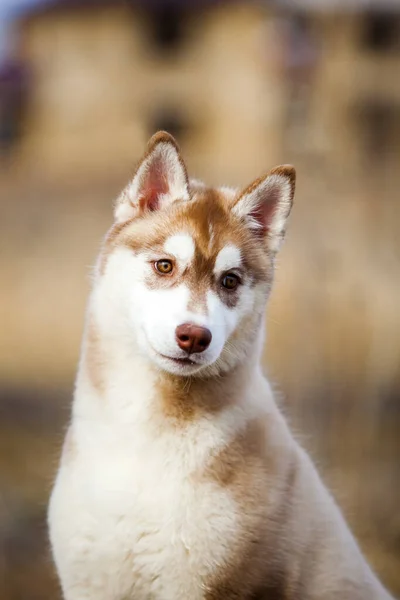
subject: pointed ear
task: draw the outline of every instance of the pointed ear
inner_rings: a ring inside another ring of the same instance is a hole
[[[189,200],[188,178],[185,165],[181,157],[177,143],[171,135],[165,132],[158,132],[150,139],[146,153],[138,167],[132,181],[125,189],[117,200],[115,208],[115,218],[117,222],[123,222],[136,216],[145,211],[155,211],[163,208],[177,200]]]
[[[257,180],[242,192],[236,200],[232,209],[234,214],[246,222],[249,228],[254,231],[254,234],[266,240],[269,249],[277,251],[284,236],[286,221],[290,213],[294,197],[296,173],[294,167],[290,165],[283,165],[273,169],[268,175]]]

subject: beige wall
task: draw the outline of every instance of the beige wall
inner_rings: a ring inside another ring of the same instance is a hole
[[[36,76],[36,84],[24,147],[24,160],[33,164],[41,162],[49,172],[70,171],[77,168],[93,170],[130,164],[142,150],[146,138],[151,132],[151,116],[164,106],[176,107],[189,125],[187,135],[181,141],[189,156],[189,163],[199,174],[239,182],[254,172],[263,171],[277,161],[281,156],[282,104],[282,85],[268,48],[268,15],[257,6],[240,5],[224,6],[193,14],[188,23],[188,35],[182,52],[166,58],[157,53],[146,37],[146,24],[140,15],[117,8],[87,12],[66,11],[34,17],[25,26],[25,39]]]
[[[32,18],[25,27],[25,41],[34,73],[33,101],[30,110],[24,152],[25,161],[44,164],[46,170],[66,170],[85,165],[103,167],[109,158],[117,160],[131,149],[136,150],[142,141],[143,128],[134,105],[131,105],[132,69],[130,57],[135,55],[136,38],[134,32],[138,26],[124,10],[101,10],[88,12],[56,12]]]
[[[394,74],[400,73],[400,54],[392,52],[376,52],[365,47],[362,42],[363,15],[346,13],[341,15],[329,15],[314,17],[314,28],[322,51],[312,92],[310,115],[310,134],[314,141],[316,148],[328,157],[337,166],[353,168],[365,166],[365,160],[368,150],[365,143],[367,134],[363,117],[363,111],[366,106],[380,103],[400,113],[400,78]],[[389,147],[395,150],[394,162],[400,160],[399,146],[400,138],[400,131],[398,126],[388,140]]]

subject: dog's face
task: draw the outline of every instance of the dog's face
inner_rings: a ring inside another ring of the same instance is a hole
[[[272,279],[274,257],[284,233],[285,222],[291,207],[294,190],[294,171],[292,167],[277,168],[241,193],[226,189],[210,189],[200,184],[189,184],[183,162],[175,142],[168,134],[162,133],[154,136],[133,180],[119,198],[116,207],[116,222],[107,237],[102,259],[102,270],[110,300],[119,310],[125,335],[132,335],[141,352],[161,369],[179,375],[218,373],[233,367],[243,358],[256,337]]]

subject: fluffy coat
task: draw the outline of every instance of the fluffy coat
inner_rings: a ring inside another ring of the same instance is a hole
[[[278,167],[241,192],[227,188],[211,188],[189,179],[176,142],[168,133],[154,135],[134,177],[115,204],[115,220],[101,249],[88,311],[70,423],[49,508],[49,528],[54,557],[66,600],[386,600],[391,598],[369,568],[341,514],[308,457],[291,434],[259,365],[263,342],[265,304],[271,289],[275,257],[283,238],[294,195],[295,171],[289,166]],[[206,346],[195,353],[191,339],[179,342],[177,330],[182,323],[208,331]]]

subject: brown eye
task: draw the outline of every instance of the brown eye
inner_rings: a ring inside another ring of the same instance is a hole
[[[239,277],[232,273],[227,273],[223,278],[221,282],[223,287],[230,291],[234,290],[238,287],[239,283]]]
[[[173,269],[173,265],[171,261],[167,259],[161,259],[163,260],[156,261],[154,266],[157,272],[163,275],[169,274],[171,273]]]

